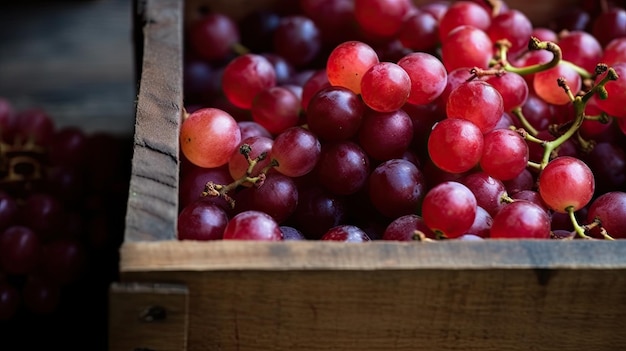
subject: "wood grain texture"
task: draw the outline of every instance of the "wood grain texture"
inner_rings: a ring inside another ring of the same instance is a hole
[[[148,0],[139,2],[143,28],[143,60],[137,105],[132,175],[130,184],[125,237],[125,241],[156,240],[171,239],[175,237],[178,210],[179,152],[178,138],[182,111],[182,2],[177,0]]]
[[[562,269],[550,270],[504,269],[452,270],[446,269],[408,270],[296,270],[274,271],[256,270],[177,271],[133,272],[123,274],[123,279],[130,281],[184,281],[190,292],[188,351],[222,350],[320,350],[407,350],[545,351],[620,350],[626,348],[626,337],[622,327],[626,312],[626,272],[622,269]]]
[[[164,284],[115,283],[109,290],[109,298],[111,307],[109,318],[109,351],[143,350],[176,351],[185,350],[187,346],[188,312],[188,290],[184,285]]]
[[[626,241],[601,241],[499,240],[476,242],[451,241],[431,243],[378,242],[362,243],[342,243],[313,241],[267,242],[231,241],[197,242],[196,241],[173,241],[124,243],[121,249],[120,271],[126,272],[169,271],[260,270],[345,270],[361,270],[490,269],[626,269]]]

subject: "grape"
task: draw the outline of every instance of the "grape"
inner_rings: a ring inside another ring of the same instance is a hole
[[[626,37],[621,37],[619,38],[615,38],[604,47],[602,58],[599,61],[611,66],[615,65],[617,63],[622,62],[626,62]]]
[[[228,166],[224,165],[216,168],[210,168],[194,167],[180,176],[179,197],[179,206],[181,211],[187,205],[200,198],[206,184],[211,181],[215,184],[221,184],[223,185],[231,183],[233,179],[229,172]],[[205,200],[211,202],[226,210],[230,206],[222,197],[206,197]],[[240,154],[239,157],[244,158]]]
[[[484,7],[469,1],[458,1],[451,4],[439,22],[439,37],[442,42],[445,41],[449,34],[456,28],[463,25],[468,25],[481,30],[487,30],[491,23],[491,17]]]
[[[289,83],[291,78],[296,72],[296,68],[288,61],[283,57],[277,54],[268,52],[260,54],[267,59],[272,65],[276,74],[276,85],[285,85]]]
[[[76,241],[64,240],[56,240],[43,246],[43,254],[41,257],[41,266],[45,276],[53,282],[61,286],[77,281],[83,272],[87,261],[87,249],[83,244]]]
[[[398,61],[398,65],[404,69],[408,74],[410,78],[411,86],[409,95],[407,101],[412,104],[419,105],[423,105],[432,102],[441,95],[445,88],[447,83],[447,72],[441,61],[431,54],[420,52],[414,52],[403,57]]]
[[[370,163],[366,153],[358,144],[348,141],[325,144],[322,146],[321,153],[316,172],[319,183],[332,192],[341,195],[346,195],[354,193],[362,188],[366,183],[370,170]]]
[[[346,88],[335,86],[324,88],[314,95],[308,105],[306,113],[307,122],[310,130],[317,135],[320,139],[330,141],[337,141],[349,139],[356,134],[360,126],[365,111],[365,107],[358,95]]]
[[[19,225],[13,225],[0,234],[0,266],[4,272],[11,274],[26,274],[32,272],[36,267],[39,262],[39,258],[41,251],[41,241],[34,231],[27,227]]]
[[[284,240],[278,224],[271,216],[263,212],[257,211],[246,211],[238,214],[229,220],[224,230],[223,237],[224,240],[250,240],[273,241],[279,241]]]
[[[360,27],[367,33],[380,37],[393,37],[400,31],[403,21],[412,7],[410,0],[355,0],[354,5],[354,11],[356,20]]]
[[[66,211],[60,200],[49,193],[37,192],[32,192],[25,200],[20,209],[19,215],[20,223],[27,226],[38,234],[44,241],[52,238],[58,234],[58,228],[64,223]]]
[[[371,158],[382,161],[401,157],[412,142],[413,134],[413,128],[411,118],[402,109],[386,113],[369,110],[366,111],[358,133],[358,140],[360,145]]]
[[[363,75],[361,82],[361,96],[365,104],[370,108],[379,112],[392,112],[398,110],[407,100],[411,91],[411,79],[405,70],[400,66],[394,63],[388,62],[379,62],[370,67]]]
[[[375,168],[370,175],[368,181],[368,191],[371,202],[376,209],[382,214],[387,217],[394,218],[404,215],[416,212],[426,190],[424,178],[420,170],[408,161],[400,159],[392,159],[382,163]]]
[[[192,49],[205,60],[219,60],[227,57],[233,51],[233,47],[240,42],[239,30],[236,23],[227,15],[220,13],[210,13],[205,16],[191,25],[188,35],[189,39],[188,41]]]
[[[614,65],[612,67],[620,78],[617,80],[608,82],[605,86],[608,96],[606,99],[597,99],[597,103],[600,108],[608,114],[620,118],[626,118],[626,106],[623,102],[626,98],[626,62],[622,62]],[[605,73],[597,77],[596,83],[607,75]]]
[[[318,92],[327,87],[331,85],[328,78],[326,70],[321,69],[313,72],[303,85],[301,101],[301,106],[303,111],[308,111],[308,106],[311,100]]]
[[[294,180],[277,172],[267,173],[267,176],[260,187],[255,187],[242,190],[236,196],[236,211],[241,212],[251,210],[260,211],[269,214],[277,223],[281,224],[295,211],[298,200],[298,191]]]
[[[40,108],[31,108],[17,112],[16,125],[15,129],[16,137],[20,137],[23,142],[32,137],[34,143],[40,146],[47,147],[52,140],[54,136],[55,127],[54,122],[47,112]]]
[[[284,87],[274,86],[261,91],[255,96],[251,108],[253,120],[262,126],[272,134],[277,134],[288,128],[298,125],[301,102],[296,95]]]
[[[503,183],[505,186],[508,194],[513,194],[520,191],[525,190],[529,190],[534,187],[534,183],[535,183],[533,174],[526,168],[517,176],[515,178],[503,181]]]
[[[601,60],[603,52],[602,46],[594,36],[582,30],[575,31],[570,31],[559,39],[558,44],[562,51],[563,59],[571,62],[583,68],[589,72],[594,72],[596,66]]]
[[[506,113],[516,108],[524,106],[527,101],[529,93],[529,87],[524,78],[518,74],[513,72],[508,72],[499,76],[492,76],[485,81],[495,88],[501,95],[503,103],[503,109]]]
[[[251,137],[242,141],[239,147],[244,145],[248,145],[251,151],[249,152],[248,157],[253,160],[257,159],[260,155],[269,153],[273,144],[273,140],[266,137]],[[228,163],[228,169],[232,179],[239,179],[247,175],[249,164],[245,156],[240,153],[233,153]],[[267,156],[257,162],[248,176],[255,177],[259,175],[263,169],[270,165],[271,161]],[[248,186],[252,186],[250,182],[246,182],[241,185]]]
[[[321,144],[315,135],[309,131],[301,127],[292,127],[279,134],[275,139],[269,156],[279,164],[274,168],[279,172],[290,177],[297,177],[302,176],[310,172],[315,166],[320,158],[321,148]]]
[[[482,238],[488,238],[493,220],[492,216],[484,209],[478,205],[475,218],[473,223],[471,227],[467,231],[466,235],[470,234],[475,235]],[[464,235],[456,237],[457,239]]]
[[[336,45],[355,35],[357,29],[352,25],[354,21],[354,0],[300,0],[299,4],[303,12],[316,23],[321,33],[323,42],[328,45]]]
[[[621,191],[611,191],[603,194],[594,200],[589,207],[589,210],[587,214],[587,220],[590,224],[596,217],[600,222],[602,227],[614,238],[626,239],[626,193]]]
[[[189,161],[198,166],[208,168],[217,167],[226,164],[241,141],[241,132],[237,123],[234,118],[227,113],[221,110],[213,108],[203,108],[192,113],[182,122],[180,133],[181,150]]]
[[[239,126],[241,134],[241,140],[244,140],[249,137],[256,136],[261,136],[269,138],[273,138],[272,137],[271,133],[261,125],[256,122],[252,121],[237,121]]]
[[[446,113],[449,118],[458,118],[470,121],[479,128],[482,133],[487,133],[493,130],[504,112],[503,107],[503,99],[499,92],[492,86],[486,82],[473,80],[473,81],[463,83],[450,92],[446,106]]]
[[[396,218],[387,226],[382,236],[382,240],[399,241],[411,241],[416,240],[415,231],[421,232],[425,238],[436,239],[436,236],[425,223],[422,217],[415,214],[408,214]]]
[[[592,26],[591,33],[600,43],[603,46],[607,45],[613,39],[626,36],[626,9],[617,7],[616,8],[612,8],[605,12],[600,13],[593,21]]]
[[[541,197],[541,196],[537,191],[528,189],[530,190],[523,190],[516,192],[510,196],[514,200],[523,200],[531,202],[537,205],[546,211],[546,212],[550,210],[549,207]]]
[[[299,15],[291,15],[282,17],[278,26],[274,31],[272,40],[274,51],[295,66],[300,67],[310,63],[314,60],[321,50],[321,34],[314,21],[307,17]]]
[[[490,231],[490,238],[495,239],[548,239],[550,236],[550,219],[548,213],[543,209],[530,201],[520,200],[511,203],[503,207],[494,217]]]
[[[4,230],[8,227],[12,225],[16,222],[19,210],[17,200],[9,194],[3,191],[0,191],[0,232]]]
[[[442,43],[442,61],[444,65],[449,72],[457,68],[464,67],[471,67],[486,68],[489,66],[489,62],[493,55],[493,43],[486,33],[482,30],[468,25],[463,25],[452,30]]]
[[[252,52],[269,52],[272,48],[271,46],[273,34],[280,22],[280,16],[275,10],[263,8],[252,11],[239,20],[238,24],[242,45],[249,49]]]
[[[347,216],[347,207],[345,198],[331,193],[324,188],[318,185],[308,186],[298,188],[298,204],[293,216],[294,223],[303,233],[307,239],[320,239],[327,230],[344,222]]]
[[[534,74],[533,83],[534,90],[537,95],[548,103],[556,105],[563,105],[571,102],[568,96],[558,85],[557,80],[560,78],[564,78],[574,95],[581,89],[582,83],[580,75],[572,68],[564,63],[559,63],[557,66]]]
[[[445,111],[446,105],[451,91],[468,80],[472,75],[469,67],[460,67],[449,71],[447,76],[446,85],[443,91],[438,99],[436,100],[440,108]]]
[[[356,226],[352,225],[341,225],[329,229],[322,237],[321,240],[328,241],[355,242],[367,242],[371,240],[367,234],[363,230]]]
[[[11,320],[17,312],[20,305],[20,294],[18,290],[11,284],[7,282],[0,281],[0,321],[4,321]]]
[[[615,189],[623,188],[626,183],[626,152],[623,147],[620,147],[615,143],[603,141],[596,144],[589,154],[583,157],[589,167],[593,171],[596,187],[596,193],[605,193]]]
[[[556,158],[548,163],[539,176],[538,180],[541,197],[550,208],[558,212],[567,212],[567,209],[571,207],[575,212],[588,204],[594,194],[595,186],[594,177],[590,168],[580,160],[576,158],[568,156],[562,156]],[[567,184],[566,188],[562,184]]]
[[[483,150],[480,161],[480,165],[484,172],[497,179],[502,180],[507,180],[512,179],[519,175],[527,166],[529,158],[529,152],[528,145],[524,139],[516,132],[508,129],[496,129],[484,135]]]
[[[431,188],[426,194],[423,200],[422,209],[422,217],[429,228],[438,235],[442,235],[446,237],[456,237],[467,232],[472,225],[476,216],[477,208],[477,201],[471,190],[461,183],[454,181],[445,181]]]
[[[438,167],[447,172],[454,173],[462,173],[468,171],[479,163],[483,150],[483,136],[479,128],[473,123],[464,119],[452,118],[448,118],[437,123],[433,128],[428,140],[428,152],[434,164]]]
[[[417,52],[428,52],[433,50],[439,42],[438,31],[438,20],[431,13],[424,11],[416,11],[415,13],[407,18],[404,23],[398,34],[398,38],[403,46]]]
[[[22,300],[26,308],[31,312],[40,315],[50,314],[56,310],[60,302],[61,296],[60,287],[48,279],[38,276],[29,276],[22,288]]]
[[[276,85],[276,73],[271,62],[261,55],[253,54],[245,54],[231,60],[225,68],[222,77],[222,89],[225,95],[231,103],[237,107],[245,109],[250,109],[252,105],[254,97],[263,90],[272,87]]]
[[[228,217],[225,211],[216,205],[201,198],[186,205],[178,215],[177,228],[177,238],[180,240],[196,240],[201,241],[214,240],[218,240],[222,239],[225,228],[228,222]]]
[[[487,173],[478,171],[467,174],[460,178],[458,181],[468,187],[476,197],[477,205],[487,211],[493,217],[505,204],[503,198],[508,195],[506,187],[501,181],[490,176]]]
[[[77,127],[68,126],[56,131],[55,131],[49,147],[49,162],[54,165],[77,165],[83,162],[85,156],[87,137],[81,129]]]
[[[283,235],[283,240],[307,240],[304,236],[301,231],[296,228],[289,226],[284,225],[279,227]]]
[[[361,83],[363,76],[367,70],[375,64],[379,62],[378,56],[372,47],[363,42],[357,41],[347,41],[336,46],[331,52],[328,57],[326,67],[327,78],[331,85],[345,87],[357,94],[361,94]]]
[[[508,51],[512,54],[518,53],[527,47],[528,41],[532,34],[533,27],[531,22],[527,16],[519,10],[511,9],[501,13],[492,19],[490,24],[486,31],[491,40],[495,43],[499,40],[506,39],[511,45]]]

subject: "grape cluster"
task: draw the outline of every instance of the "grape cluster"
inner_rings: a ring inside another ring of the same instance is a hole
[[[0,334],[3,347],[19,345],[24,349],[34,349],[56,345],[69,350],[77,346],[74,341],[76,333],[82,333],[96,344],[106,345],[107,294],[109,284],[118,277],[118,248],[122,241],[130,168],[131,140],[102,132],[86,133],[83,129],[71,126],[57,127],[53,119],[41,108],[18,110],[6,99],[0,99]]]
[[[180,240],[254,239],[259,240],[331,240],[346,241],[529,238],[538,239],[626,239],[626,10],[608,1],[582,1],[579,7],[554,19],[550,26],[538,27],[521,11],[510,7],[503,1],[435,1],[418,5],[408,0],[301,0],[288,6],[254,11],[238,20],[217,12],[201,13],[188,25],[184,72],[185,114],[181,128],[181,173],[178,236]]]

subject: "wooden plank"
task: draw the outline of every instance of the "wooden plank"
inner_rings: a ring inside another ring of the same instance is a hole
[[[164,271],[264,270],[314,270],[319,269],[332,270],[348,269],[352,270],[449,269],[562,269],[626,269],[626,241],[585,241],[581,240],[563,241],[537,240],[491,240],[480,242],[451,241],[430,243],[373,242],[369,243],[343,243],[312,241],[290,242],[216,241],[212,242],[173,241],[123,243],[121,250],[120,271],[125,272]]]
[[[144,38],[143,60],[137,105],[132,174],[130,184],[125,239],[127,241],[171,239],[175,237],[178,210],[179,152],[178,137],[179,133],[182,107],[182,23],[182,2],[177,0],[146,0],[145,6],[141,6]]]
[[[295,270],[273,271],[253,270],[231,271],[165,271],[124,273],[121,278],[128,280],[184,281],[190,291],[188,350],[234,350],[365,350],[515,351],[541,350],[545,351],[626,350],[626,335],[621,328],[626,315],[626,275],[624,269],[576,269],[538,270],[524,269],[454,270],[358,270]]]
[[[113,351],[144,350],[175,351],[186,350],[187,344],[188,314],[188,290],[184,285],[139,283],[116,283],[111,286],[109,294],[110,305],[109,326],[109,350]]]

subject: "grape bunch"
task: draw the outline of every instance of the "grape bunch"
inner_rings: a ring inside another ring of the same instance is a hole
[[[181,158],[178,230],[179,240],[328,240],[352,242],[379,240],[412,241],[507,239],[626,239],[626,72],[626,10],[611,1],[582,1],[578,7],[553,19],[548,25],[538,26],[520,10],[511,7],[504,1],[438,1],[414,3],[409,0],[301,0],[271,9],[256,10],[238,19],[213,11],[199,11],[188,26],[184,66],[185,111],[180,132]]]
[[[2,347],[19,345],[25,349],[35,349],[56,344],[72,350],[76,333],[80,333],[91,338],[95,344],[106,344],[106,334],[107,296],[109,284],[117,278],[118,266],[118,249],[122,239],[130,170],[130,154],[132,147],[130,140],[104,132],[86,133],[82,128],[71,126],[57,127],[51,116],[43,109],[36,107],[17,111],[8,99],[0,99],[0,332]]]

